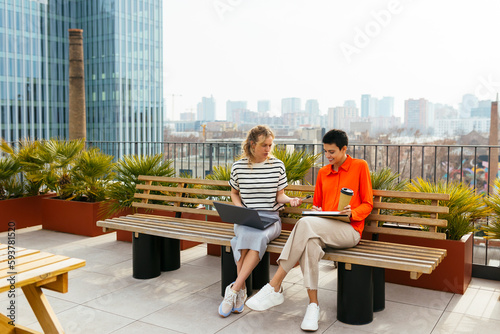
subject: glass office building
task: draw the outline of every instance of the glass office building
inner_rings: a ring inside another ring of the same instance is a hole
[[[0,2],[0,137],[12,142],[24,138],[68,138],[68,133],[69,67],[68,50],[69,46],[68,29],[74,28],[83,29],[84,46],[87,129],[87,141],[116,156],[126,153],[150,153],[161,149],[150,146],[151,142],[161,142],[163,125],[162,0],[7,0]],[[137,145],[102,144],[102,142],[137,142]],[[131,151],[124,151],[124,146],[131,147]]]

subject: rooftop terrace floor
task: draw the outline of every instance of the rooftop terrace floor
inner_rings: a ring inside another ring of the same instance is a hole
[[[57,254],[85,259],[88,265],[69,273],[69,293],[63,294],[46,290],[46,295],[66,333],[112,333],[117,334],[144,333],[302,333],[300,326],[307,304],[307,294],[302,285],[302,275],[299,268],[294,268],[287,277],[284,285],[285,303],[266,312],[255,312],[246,308],[242,314],[233,314],[226,318],[221,318],[216,311],[222,299],[220,292],[220,259],[206,254],[206,245],[200,245],[182,252],[182,267],[176,271],[162,273],[159,277],[147,280],[132,279],[132,248],[130,243],[117,241],[115,233],[92,238],[44,230],[37,227],[18,231],[16,237],[16,246],[42,250]],[[321,313],[318,333],[482,333],[500,333],[500,282],[473,278],[465,295],[416,288],[386,283],[386,310],[375,313],[373,323],[360,326],[346,325],[336,320],[336,302],[337,272],[330,261],[322,261],[319,293]],[[22,293],[18,289],[16,322],[36,330],[42,330]],[[7,292],[0,295],[0,313],[5,313],[8,301]],[[5,233],[0,233],[0,242],[5,243],[7,239]],[[272,266],[272,274],[277,266]]]

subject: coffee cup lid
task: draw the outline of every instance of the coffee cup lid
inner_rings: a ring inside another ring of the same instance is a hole
[[[348,188],[342,188],[341,190],[341,194],[342,193],[346,195],[352,196],[354,192],[352,192],[354,191]]]

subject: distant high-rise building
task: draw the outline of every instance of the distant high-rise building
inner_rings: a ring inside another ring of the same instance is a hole
[[[481,100],[483,101],[478,101],[478,103],[477,107],[471,109],[470,117],[477,118],[490,118],[491,114],[491,105],[492,101],[490,100]]]
[[[357,108],[356,102],[353,100],[347,100],[345,101],[344,102],[344,107],[351,108]]]
[[[341,129],[347,132],[350,128],[350,124],[351,120],[358,118],[359,114],[358,113],[358,109],[354,107],[337,107],[333,108],[328,108],[328,128]]]
[[[257,104],[257,110],[259,113],[263,113],[271,111],[270,100],[259,100]]]
[[[301,99],[299,98],[292,97],[290,98],[283,98],[281,102],[281,109],[282,115],[290,113],[297,113],[301,112]]]
[[[371,95],[369,94],[364,94],[362,95],[361,96],[361,117],[369,117],[369,112]]]
[[[377,112],[376,116],[381,117],[389,117],[394,116],[394,97],[384,97],[378,101],[378,105]]]
[[[237,112],[247,111],[248,110],[247,105],[247,101],[234,101],[228,100],[226,103],[226,120],[230,122],[234,122],[235,118],[234,113]]]
[[[198,103],[197,108],[197,120],[202,121],[215,121],[216,117],[216,104],[215,100],[212,95],[209,97],[202,97],[202,101]]]
[[[122,153],[150,152],[152,148],[151,142],[163,140],[163,93],[162,0],[129,1],[121,0],[109,1],[61,0],[57,1],[47,0],[41,1],[17,0],[0,2],[0,136],[8,141],[16,141],[22,138],[68,138],[69,93],[68,88],[69,48],[68,29],[83,29],[87,138],[88,142],[111,141],[132,141],[147,142],[149,145],[135,145],[128,152],[116,145],[102,150],[119,157]]]
[[[459,107],[460,117],[463,118],[467,118],[471,117],[471,110],[478,107],[479,100],[475,95],[471,94],[466,94],[462,96],[462,100]]]
[[[318,101],[315,99],[311,99],[306,101],[305,106],[305,112],[310,118],[312,125],[315,125],[319,124],[319,113],[320,115],[319,105]]]
[[[423,131],[427,128],[429,102],[422,98],[417,100],[411,99],[405,101],[405,110],[404,125],[406,128],[418,130]]]
[[[378,99],[373,97],[372,98],[370,94],[365,94],[361,96],[361,117],[373,117],[377,115],[378,103]]]

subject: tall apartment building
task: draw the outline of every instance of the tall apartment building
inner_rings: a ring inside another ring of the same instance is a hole
[[[283,115],[291,113],[300,113],[301,111],[301,99],[299,98],[292,97],[290,98],[283,98],[281,102],[281,114]]]
[[[259,113],[263,113],[268,112],[271,110],[271,104],[270,100],[259,100],[257,103],[257,110]]]
[[[68,29],[83,29],[85,77],[87,138],[88,142],[113,141],[133,141],[149,143],[162,140],[163,108],[163,87],[162,0],[128,0],[100,1],[72,0],[18,0],[0,2],[0,136],[8,141],[16,141],[23,138],[68,138],[68,103],[69,99],[68,84],[69,49]],[[117,146],[105,151],[116,156],[126,153],[149,152],[155,149],[150,145],[136,145],[131,152]]]
[[[424,131],[427,127],[429,106],[429,102],[422,98],[417,100],[411,99],[405,101],[405,107],[404,126],[409,129]]]
[[[378,101],[378,108],[376,116],[379,117],[390,117],[394,116],[394,97],[388,97],[386,96],[379,100]]]
[[[333,108],[328,108],[328,127],[331,129],[341,129],[345,131],[350,131],[351,121],[356,120],[359,116],[358,108],[354,107],[337,107]]]
[[[234,122],[235,118],[234,113],[248,110],[247,105],[247,101],[234,101],[228,100],[226,103],[226,120],[230,122]]]
[[[378,99],[374,97],[373,96],[372,98],[370,94],[365,94],[361,96],[361,117],[372,117],[377,116],[378,112]]]
[[[200,121],[215,121],[216,117],[216,104],[215,100],[213,96],[209,96],[211,97],[202,97],[202,101],[197,104],[197,120]]]

